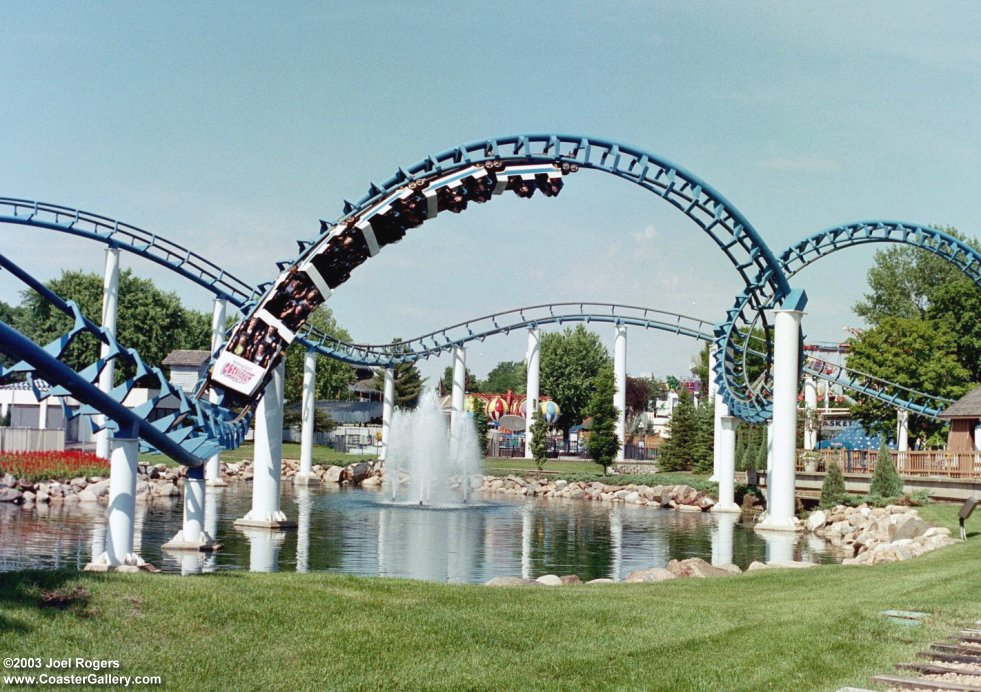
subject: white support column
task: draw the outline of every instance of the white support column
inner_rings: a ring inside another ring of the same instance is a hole
[[[787,297],[782,308],[775,311],[774,359],[773,370],[773,459],[770,477],[772,485],[766,519],[758,525],[758,529],[794,531],[799,526],[795,521],[796,439],[797,397],[799,378],[798,363],[800,331],[803,304],[807,301],[802,291],[794,290]]]
[[[897,413],[897,451],[904,452],[909,451],[909,412],[906,410],[899,410]]]
[[[804,398],[805,418],[803,438],[803,445],[805,450],[809,451],[816,449],[818,433],[816,418],[817,398],[817,390],[816,383],[813,377],[807,376],[804,380]]]
[[[107,247],[106,254],[103,295],[102,328],[115,336],[116,332],[119,279],[119,249],[114,247]],[[100,373],[98,384],[100,390],[107,393],[113,388],[114,366],[114,361],[109,361]],[[110,453],[110,442],[109,431],[104,428],[96,433],[96,455],[103,458],[108,458]],[[103,342],[100,347],[100,358],[107,358],[109,351],[109,346]],[[100,425],[104,425],[107,418],[103,415],[97,418]]]
[[[738,425],[738,419],[731,416],[724,416],[721,422],[722,430],[720,441],[720,454],[718,474],[719,495],[717,504],[713,506],[711,512],[727,513],[725,512],[738,513],[742,510],[734,503],[735,471],[735,451],[736,429]]]
[[[214,302],[211,327],[211,348],[213,353],[225,342],[225,326],[227,306],[227,300],[216,298]],[[216,453],[208,460],[205,470],[206,482],[208,486],[224,486],[228,484],[221,478],[220,469],[220,454]],[[212,391],[209,396],[211,403],[217,403],[218,396],[216,392]]]
[[[188,468],[187,476],[184,481],[183,518],[182,529],[176,534],[172,540],[162,546],[165,550],[174,550],[212,551],[221,547],[205,531],[205,513],[206,491],[204,467]]]
[[[531,426],[534,413],[538,405],[540,393],[540,360],[541,352],[540,347],[541,333],[539,328],[529,328],[526,357],[526,408],[525,459],[533,459]]]
[[[301,436],[300,467],[298,472],[293,479],[294,484],[301,485],[306,485],[320,480],[313,474],[312,467],[316,399],[315,394],[317,353],[313,351],[307,351],[304,356],[303,365],[303,376],[301,400]]]
[[[134,538],[136,507],[135,501],[138,453],[138,439],[116,437],[113,442],[113,448],[110,458],[110,477],[108,519],[108,532],[106,538],[106,550],[85,567],[86,571],[100,571],[115,570],[126,571],[135,570],[146,563],[134,552]]]
[[[280,509],[280,490],[281,484],[284,365],[282,361],[274,370],[256,411],[255,430],[253,496],[251,510],[242,518],[233,522],[237,526],[268,528],[294,528],[296,524],[287,520],[286,516]]]
[[[50,399],[50,397],[44,399],[39,402],[39,420],[38,427],[41,429],[47,429],[48,410]]]
[[[713,343],[709,350],[708,373],[709,380],[708,385],[708,399],[714,402],[713,465],[713,473],[709,480],[714,482],[718,480],[722,431],[722,418],[729,415],[729,411],[719,391],[718,385],[715,379],[714,373],[718,355],[716,347]]]
[[[379,457],[382,460],[386,459],[388,448],[390,441],[391,426],[394,408],[394,370],[391,368],[385,368],[384,376],[383,411],[382,434],[382,445]]]
[[[614,405],[617,409],[616,434],[621,444],[615,461],[619,462],[624,461],[626,383],[627,371],[626,367],[627,353],[627,328],[618,324],[615,328],[614,343],[614,373],[616,390],[614,396]]]
[[[455,430],[457,422],[464,413],[464,405],[466,381],[466,352],[464,346],[458,345],[453,347],[453,364],[452,379],[451,402],[451,430]]]
[[[771,497],[773,485],[772,477],[773,457],[773,428],[772,419],[766,422],[766,444],[767,444],[765,473],[766,477],[766,496],[765,501],[767,507],[771,506]]]

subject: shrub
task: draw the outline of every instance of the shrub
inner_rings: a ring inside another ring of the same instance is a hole
[[[822,483],[820,505],[823,507],[832,507],[838,504],[844,504],[847,495],[844,478],[840,467],[836,461],[830,461],[827,467],[826,474]]]
[[[870,484],[869,495],[881,498],[896,498],[903,495],[903,482],[895,468],[888,448],[884,439],[878,453],[875,467]]]
[[[0,474],[9,473],[17,478],[34,482],[55,479],[63,480],[81,476],[107,476],[110,469],[109,462],[93,454],[79,451],[42,451],[40,452],[8,452],[0,454]]]

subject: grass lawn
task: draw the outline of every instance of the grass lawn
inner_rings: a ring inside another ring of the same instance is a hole
[[[333,448],[327,446],[313,445],[313,463],[325,465],[331,464],[344,465],[365,460],[370,461],[376,459],[374,455],[345,454],[336,452]],[[235,463],[247,460],[251,461],[254,454],[254,444],[249,442],[233,450],[223,451],[220,456],[223,462]],[[177,463],[164,455],[157,454],[140,453],[139,461],[153,464],[162,463],[176,467]],[[300,459],[300,444],[284,442],[282,446],[282,455],[284,459]]]
[[[911,660],[919,648],[981,618],[981,540],[974,517],[968,542],[901,563],[872,567],[827,566],[808,570],[777,570],[709,580],[679,580],[657,584],[515,588],[497,588],[317,574],[224,573],[194,577],[25,572],[0,574],[0,646],[5,656],[78,657],[120,660],[123,675],[162,675],[166,687],[186,689],[481,689],[832,690],[845,685],[868,686],[868,676],[891,671],[894,663]],[[62,610],[41,606],[40,589],[70,589],[80,584],[92,593],[86,601]],[[890,623],[879,612],[888,608],[929,612],[925,625],[913,627]],[[925,507],[923,515],[938,524],[956,527],[956,505]]]

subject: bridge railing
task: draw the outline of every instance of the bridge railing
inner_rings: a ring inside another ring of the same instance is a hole
[[[890,451],[894,465],[901,476],[914,477],[931,477],[965,479],[981,479],[981,452],[954,452],[941,450]],[[852,450],[842,448],[811,451],[797,450],[797,470],[825,472],[830,461],[836,461],[843,472],[853,474],[873,474],[878,454],[878,449]]]

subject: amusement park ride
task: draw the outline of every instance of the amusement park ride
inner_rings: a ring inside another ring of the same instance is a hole
[[[459,366],[465,343],[520,329],[529,330],[529,359],[538,357],[532,344],[541,325],[579,321],[613,324],[624,343],[627,326],[661,330],[712,343],[711,387],[717,409],[716,446],[721,510],[731,505],[732,446],[736,419],[773,423],[774,465],[769,529],[792,528],[797,397],[802,374],[886,401],[898,409],[936,417],[950,401],[882,381],[820,358],[832,347],[803,343],[799,322],[808,298],[789,283],[798,271],[828,254],[857,245],[888,242],[910,245],[943,257],[981,285],[981,255],[955,238],[923,225],[890,221],[865,221],[828,228],[774,254],[751,224],[728,200],[692,173],[653,154],[620,143],[580,136],[537,134],[482,140],[431,155],[375,184],[356,202],[346,202],[336,221],[321,221],[316,238],[298,241],[300,255],[278,264],[281,273],[270,283],[254,288],[182,246],[117,220],[65,207],[20,199],[0,198],[0,222],[67,233],[107,245],[107,306],[98,325],[2,255],[0,266],[71,319],[73,327],[52,343],[40,346],[0,321],[0,350],[18,362],[0,373],[44,380],[53,386],[45,392],[35,387],[37,397],[69,394],[84,405],[79,412],[113,433],[111,504],[109,549],[103,561],[112,568],[132,561],[132,501],[138,440],[189,467],[184,527],[188,528],[187,504],[203,503],[204,465],[209,462],[209,477],[216,477],[218,451],[240,445],[253,415],[257,417],[256,465],[267,463],[275,485],[256,490],[252,510],[259,525],[277,526],[278,494],[277,442],[259,439],[267,430],[271,439],[281,418],[282,350],[299,339],[311,354],[322,354],[348,363],[386,368],[452,351]],[[559,195],[570,175],[586,170],[609,174],[641,187],[675,207],[716,243],[745,284],[721,320],[714,323],[650,308],[584,302],[537,305],[469,320],[395,345],[346,344],[305,325],[310,313],[331,296],[357,267],[441,212],[458,213],[508,192],[522,198]],[[215,296],[212,366],[195,392],[187,396],[113,336],[115,283],[120,250],[146,258],[205,288]],[[77,372],[62,360],[70,343],[85,332],[103,344],[99,359]],[[159,395],[136,409],[122,404],[139,377],[159,382]],[[124,361],[135,365],[136,376],[119,384],[113,381],[113,364]],[[228,305],[243,315],[224,340],[223,326]],[[454,410],[463,410],[462,368],[454,390]],[[178,401],[178,410],[163,414],[160,403],[170,396]],[[749,365],[750,355],[766,364],[759,378]],[[528,398],[538,398],[537,363],[533,387]],[[192,520],[186,540],[197,541]],[[390,369],[385,392],[391,401]]]

